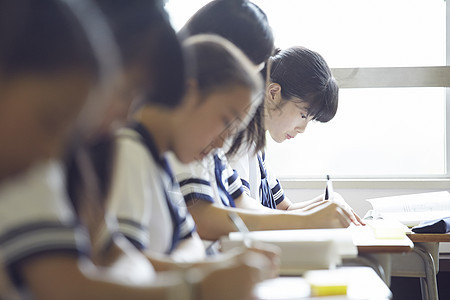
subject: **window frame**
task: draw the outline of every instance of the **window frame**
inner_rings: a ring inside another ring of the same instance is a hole
[[[446,176],[433,176],[422,178],[381,178],[377,177],[359,178],[338,178],[334,179],[334,183],[337,188],[344,189],[426,189],[434,190],[437,189],[450,189],[450,73],[450,1],[443,0],[446,2],[446,66],[397,67],[346,68],[332,68],[333,75],[338,80],[340,88],[379,88],[402,87],[442,87],[446,88],[446,139],[445,150],[446,156],[445,160],[446,172]],[[285,189],[319,189],[323,188],[326,179],[283,179],[281,176],[280,181]]]

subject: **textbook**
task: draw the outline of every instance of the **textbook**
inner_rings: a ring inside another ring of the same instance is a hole
[[[438,192],[434,192],[411,194],[396,196],[366,199],[371,204],[373,209],[366,214],[365,219],[377,219],[396,220],[409,227],[415,226],[424,221],[441,219],[450,216],[450,193],[446,191],[442,191]]]
[[[357,249],[353,242],[351,231],[344,229],[305,229],[301,230],[281,230],[253,231],[245,234],[238,232],[233,232],[220,239],[222,251],[226,251],[235,247],[243,247],[245,240],[264,242],[274,244],[281,248],[280,263],[280,272],[284,275],[296,275],[301,274],[308,270],[317,269],[327,269],[332,268],[342,263],[342,258],[352,258],[357,256]]]

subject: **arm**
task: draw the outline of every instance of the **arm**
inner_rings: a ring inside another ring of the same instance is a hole
[[[295,211],[307,211],[313,209],[322,205],[329,201],[323,199],[323,194],[318,196],[311,200],[304,201],[295,203],[293,203],[285,196],[284,200],[278,205],[277,204],[277,209]],[[333,201],[343,210],[347,212],[350,217],[351,222],[357,225],[366,225],[362,220],[354,211],[345,201],[341,195],[335,192],[334,194]]]
[[[76,257],[68,255],[60,255],[42,256],[27,260],[21,268],[21,272],[32,294],[35,299],[55,300],[60,299],[76,300],[81,299],[128,299],[197,300],[215,299],[219,300],[236,299],[250,299],[255,284],[262,280],[270,278],[273,274],[267,257],[253,251],[245,251],[231,257],[221,265],[208,270],[196,269],[189,269],[195,271],[184,276],[182,272],[160,273],[151,283],[144,285],[134,285],[108,279],[106,272],[101,272],[92,265],[79,267],[79,262]],[[190,285],[185,282],[187,278],[199,277]]]
[[[166,271],[170,270],[179,269],[179,265],[183,263],[190,265],[195,265],[199,262],[204,260],[206,256],[204,245],[196,231],[190,238],[184,239],[180,242],[175,250],[169,255],[154,252],[150,253],[143,250],[145,254],[151,263],[157,271]]]
[[[251,197],[246,193],[244,193],[236,199],[235,200],[235,204],[237,208],[252,210],[256,210],[262,212],[272,213],[276,213],[276,210],[274,210],[263,205],[258,201],[255,199]]]
[[[233,211],[239,214],[247,226],[251,231],[260,230],[308,229],[315,228],[334,228],[347,227],[350,222],[350,217],[336,203],[327,202],[320,206],[304,212],[284,212],[270,209],[264,210],[251,210],[227,207],[219,207],[213,204],[203,201],[198,201],[193,205],[188,207],[191,214],[196,222],[199,235],[204,239],[211,240],[216,240],[225,235],[236,230],[228,215],[228,211]]]
[[[81,271],[78,265],[79,263],[77,257],[61,254],[37,257],[29,260],[21,267],[22,274],[29,288],[36,299],[121,299],[131,298],[136,299],[148,299],[150,294],[154,299],[165,299],[166,290],[164,286],[160,286],[156,285],[152,287],[138,286],[129,285],[118,282],[109,281],[99,273],[88,276]]]
[[[288,210],[307,209],[312,205],[320,202],[323,201],[323,195],[320,195],[310,200],[303,201],[294,203],[288,199],[286,195],[283,201],[277,205],[277,209],[282,210]]]
[[[282,195],[283,200],[277,204],[277,210],[287,210],[291,211],[298,210],[302,211],[303,210],[309,210],[321,205],[328,200],[324,200],[324,195],[322,194],[310,200],[293,203],[289,200],[287,196],[282,191],[283,197]],[[335,192],[333,197],[333,201],[338,204],[341,208],[347,212],[350,217],[352,223],[356,225],[366,225],[361,219],[345,201],[341,195]],[[279,190],[283,191],[281,185],[276,179],[272,178],[272,175],[269,175],[273,184],[279,186]]]

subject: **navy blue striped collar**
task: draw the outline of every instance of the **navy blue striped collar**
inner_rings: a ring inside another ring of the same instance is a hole
[[[127,127],[136,131],[141,137],[143,142],[151,154],[153,158],[160,166],[169,176],[174,183],[175,179],[173,173],[165,156],[161,154],[155,143],[154,139],[151,134],[145,126],[141,123],[136,121],[131,121],[127,126]]]

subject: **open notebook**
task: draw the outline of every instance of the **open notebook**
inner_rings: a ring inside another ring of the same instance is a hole
[[[351,258],[357,256],[357,249],[353,242],[351,231],[344,229],[309,229],[305,230],[284,230],[254,231],[244,234],[237,232],[233,232],[221,239],[222,251],[226,251],[232,248],[242,246],[245,238],[254,241],[258,241],[271,243],[277,245],[281,248],[281,256],[280,260],[281,274],[289,275],[292,274],[301,274],[307,270],[316,269],[327,269],[335,266],[341,263],[343,258]]]
[[[364,219],[371,218],[375,219],[379,218],[396,220],[409,227],[417,226],[422,221],[439,219],[447,217],[450,217],[450,193],[446,191],[441,192],[435,192],[411,194],[396,196],[369,199],[366,201],[370,202],[373,208]]]

